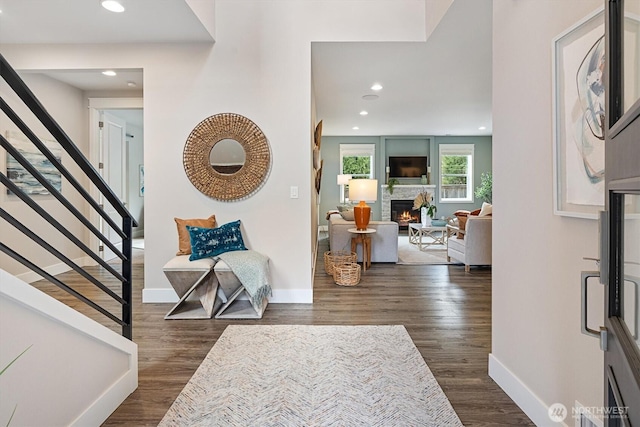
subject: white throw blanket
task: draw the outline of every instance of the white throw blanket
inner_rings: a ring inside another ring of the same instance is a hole
[[[233,251],[220,254],[218,258],[225,262],[243,285],[250,297],[253,307],[262,307],[263,298],[273,295],[270,283],[269,258],[261,253],[251,250],[245,250],[243,251]]]

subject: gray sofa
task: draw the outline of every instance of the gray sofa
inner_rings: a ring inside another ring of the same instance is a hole
[[[398,260],[398,223],[391,221],[370,221],[368,228],[377,229],[376,233],[371,234],[371,261],[375,263],[396,263]],[[350,250],[351,246],[351,239],[354,235],[347,230],[351,228],[355,228],[355,222],[345,220],[339,213],[331,213],[329,216],[329,224],[328,228],[330,249],[335,251],[346,250]],[[358,262],[362,262],[362,246],[358,245],[357,250],[358,258]]]

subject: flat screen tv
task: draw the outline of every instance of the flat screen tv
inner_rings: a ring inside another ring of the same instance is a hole
[[[420,177],[427,174],[427,156],[389,156],[389,169],[390,167],[389,176],[392,177]]]

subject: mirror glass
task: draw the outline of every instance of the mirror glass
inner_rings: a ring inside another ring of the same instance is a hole
[[[625,211],[623,214],[623,235],[622,239],[624,246],[624,250],[622,251],[624,280],[623,287],[620,297],[622,302],[622,318],[635,342],[640,348],[640,194],[624,194],[624,201]]]
[[[238,141],[231,139],[223,139],[215,144],[211,150],[209,156],[209,160],[212,167],[217,173],[230,175],[234,174],[240,170],[245,164],[246,156],[244,148]]]

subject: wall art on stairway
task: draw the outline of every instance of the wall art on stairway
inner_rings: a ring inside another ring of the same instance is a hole
[[[56,190],[61,191],[62,180],[60,171],[44,156],[26,136],[19,132],[15,131],[7,131],[7,139],[11,145],[35,167]],[[6,165],[7,177],[22,191],[29,195],[48,195],[51,193],[11,155],[7,152]],[[40,138],[40,140],[51,152],[58,161],[61,161],[62,152],[62,148],[56,141]],[[13,194],[8,188],[6,194]]]

